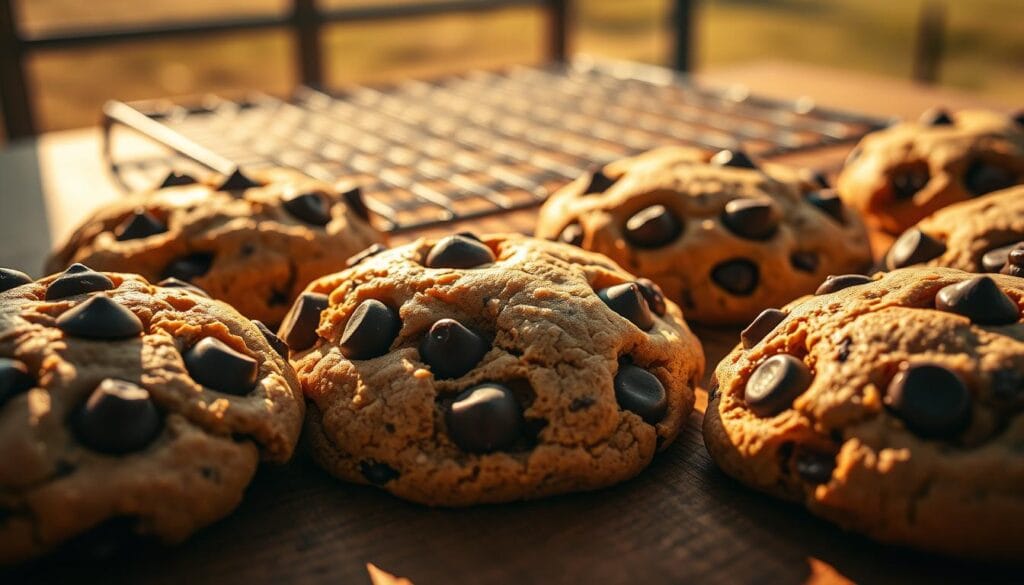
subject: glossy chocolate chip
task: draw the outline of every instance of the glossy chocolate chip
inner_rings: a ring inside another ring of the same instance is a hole
[[[862,285],[873,281],[869,276],[854,274],[847,274],[845,275],[829,275],[815,292],[815,295],[821,295],[833,293],[850,287]]]
[[[237,191],[244,190],[261,186],[262,185],[249,177],[238,168],[233,173],[224,180],[218,187],[218,191]]]
[[[845,223],[844,207],[841,199],[834,189],[826,189],[809,193],[806,197],[806,201],[817,208],[830,217],[840,223]]]
[[[123,454],[141,450],[151,443],[158,435],[163,425],[162,416],[147,390],[133,383],[107,377],[96,387],[84,405],[75,415],[74,428],[79,441],[92,450],[108,454]]]
[[[287,359],[288,353],[288,345],[272,331],[261,321],[257,320],[252,320],[253,323],[261,333],[273,350],[280,356]]]
[[[114,229],[115,240],[122,241],[146,238],[155,235],[166,232],[168,227],[152,214],[143,209],[138,209]]]
[[[598,291],[598,295],[605,304],[615,312],[625,318],[644,331],[649,330],[655,323],[648,303],[644,297],[639,285],[635,283],[624,283],[619,285],[612,286]]]
[[[606,175],[600,167],[591,172],[589,181],[584,191],[584,195],[604,192],[617,182]]]
[[[629,218],[625,225],[625,237],[634,245],[641,248],[656,248],[664,246],[677,238],[682,231],[682,225],[677,217],[663,205],[653,205],[638,212]]]
[[[919,120],[922,125],[933,126],[952,125],[954,124],[953,120],[945,109],[939,108],[933,108],[922,113]]]
[[[166,288],[177,288],[184,289],[192,293],[208,298],[210,298],[208,293],[199,287],[195,285],[173,277],[169,277],[164,279],[157,283],[158,286]]]
[[[577,223],[571,223],[564,228],[560,233],[557,239],[561,242],[576,246],[582,246],[584,238],[584,233],[582,227]]]
[[[390,466],[385,463],[373,461],[362,461],[359,466],[360,472],[369,483],[376,486],[382,486],[400,477],[400,473]]]
[[[364,260],[387,250],[387,247],[379,243],[375,243],[353,256],[346,260],[346,267],[351,267],[360,263]]]
[[[658,285],[649,279],[645,278],[641,278],[635,281],[648,305],[651,310],[658,316],[665,316],[667,309],[666,301],[662,289]]]
[[[23,272],[14,269],[4,268],[0,268],[0,292],[4,292],[13,288],[32,283],[33,279]]]
[[[256,360],[230,347],[218,339],[207,336],[195,344],[183,354],[185,366],[193,380],[205,387],[221,392],[234,395],[246,395],[252,390],[256,382],[258,371],[258,364]]]
[[[158,189],[180,186],[190,185],[198,182],[195,178],[190,175],[173,171],[172,170],[158,186]]]
[[[622,364],[614,379],[614,389],[617,402],[622,409],[638,414],[646,423],[655,424],[663,419],[667,411],[668,405],[667,392],[659,379],[648,371],[634,365]]]
[[[962,282],[946,286],[937,293],[935,301],[937,309],[962,315],[970,319],[972,323],[987,325],[1002,325],[1016,323],[1019,319],[1019,313],[1016,303],[1007,296],[989,276],[978,276]]]
[[[770,199],[737,199],[727,203],[722,214],[721,221],[733,233],[743,238],[755,240],[765,240],[776,234],[781,218],[781,214],[775,204]]]
[[[721,288],[737,296],[751,295],[756,288],[759,280],[759,271],[755,263],[749,260],[739,258],[725,261],[718,264],[712,269],[711,276],[713,282]]]
[[[109,297],[102,295],[96,295],[59,315],[55,323],[63,332],[72,337],[88,339],[109,340],[129,338],[139,335],[143,329],[142,323],[134,313]]]
[[[27,366],[22,361],[0,357],[0,407],[15,395],[28,391],[34,385],[34,381],[28,370]]]
[[[451,439],[463,450],[476,453],[485,453],[508,448],[514,445],[524,433],[524,423],[521,408],[510,389],[499,384],[486,383],[471,388],[459,394],[448,410],[446,416],[446,422]]]
[[[162,273],[161,278],[174,278],[188,282],[204,275],[209,271],[213,263],[214,255],[208,252],[197,252],[176,259],[169,264]]]
[[[1007,254],[1006,262],[1000,270],[1000,273],[1012,276],[1020,277],[1024,277],[1024,242],[1013,247]]]
[[[434,323],[420,344],[419,351],[424,362],[429,365],[436,378],[441,379],[457,378],[465,374],[477,365],[489,349],[489,343],[479,335],[453,319],[442,319]]]
[[[57,278],[51,282],[47,288],[45,296],[45,300],[54,300],[87,293],[114,289],[113,281],[105,275],[92,270],[81,264],[74,264]]]
[[[977,196],[1004,189],[1018,184],[1018,176],[1014,171],[995,164],[975,159],[968,167],[964,175],[964,185],[972,195]]]
[[[710,163],[717,166],[733,167],[740,168],[752,169],[756,170],[758,167],[744,151],[740,150],[722,150],[717,153],[710,159]]]
[[[987,251],[982,257],[981,262],[982,268],[984,272],[994,273],[999,272],[1002,267],[1007,263],[1009,254],[1012,249],[1020,243],[1016,243],[1003,246]]]
[[[331,222],[331,204],[323,194],[318,192],[305,192],[303,193],[294,193],[287,196],[282,200],[283,207],[288,213],[297,219],[311,225],[324,226]]]
[[[794,456],[794,466],[796,471],[800,478],[809,483],[817,485],[826,483],[830,480],[836,464],[834,455],[808,450],[801,450]]]
[[[340,342],[340,348],[343,355],[349,359],[358,360],[370,359],[385,354],[396,337],[401,327],[400,319],[397,312],[377,299],[368,299],[358,305],[346,324]]]
[[[808,388],[812,380],[810,371],[802,361],[788,354],[778,354],[767,359],[754,370],[747,382],[743,399],[752,412],[759,417],[773,416],[784,411],[792,405],[793,401]]]
[[[328,295],[306,291],[299,296],[283,320],[279,332],[280,336],[292,351],[302,351],[312,346],[318,338],[317,329],[320,323],[321,312],[329,305]]]
[[[930,172],[926,163],[917,163],[906,165],[896,170],[891,177],[891,186],[894,197],[899,200],[910,199],[928,183],[930,179]]]
[[[749,349],[758,343],[773,330],[787,317],[787,313],[774,308],[770,308],[763,311],[741,332],[740,337],[742,345],[745,349]]]
[[[369,223],[371,213],[365,202],[361,188],[356,187],[346,191],[341,194],[343,199],[351,210],[360,218]]]
[[[793,267],[803,272],[811,273],[815,273],[820,263],[820,259],[817,253],[808,251],[797,251],[790,254],[790,262]]]
[[[906,231],[895,241],[886,256],[886,267],[891,270],[927,262],[944,254],[947,248],[942,242],[930,236],[917,228],[911,228]]]
[[[970,422],[971,410],[971,396],[966,386],[957,374],[937,364],[924,363],[913,365],[898,373],[888,386],[885,402],[914,434],[927,438],[949,438],[962,432]]]
[[[495,262],[495,257],[491,249],[481,242],[461,235],[455,235],[446,237],[437,242],[429,252],[426,259],[426,266],[430,268],[445,268],[468,269]]]

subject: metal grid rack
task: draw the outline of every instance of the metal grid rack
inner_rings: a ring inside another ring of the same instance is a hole
[[[152,188],[171,170],[230,173],[236,168],[289,167],[321,180],[351,179],[361,185],[369,208],[379,216],[389,232],[415,229],[539,204],[556,188],[595,166],[662,145],[685,144],[709,149],[740,148],[762,157],[855,140],[886,123],[876,118],[819,108],[807,100],[781,101],[754,96],[741,89],[706,88],[671,70],[637,64],[579,59],[571,63],[539,67],[518,67],[499,72],[476,71],[429,81],[410,81],[386,87],[357,87],[332,95],[303,86],[287,101],[263,94],[236,99],[213,96],[179,105],[165,100],[133,103],[110,102],[105,109],[106,147],[114,177],[128,190]],[[125,125],[167,148],[166,154],[115,161],[112,128]]]

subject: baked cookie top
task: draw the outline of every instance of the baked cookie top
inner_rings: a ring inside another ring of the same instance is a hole
[[[171,175],[162,189],[125,198],[99,209],[53,255],[46,266],[48,273],[57,272],[78,261],[95,269],[137,273],[154,282],[170,277],[194,283],[216,298],[228,302],[244,315],[272,325],[278,324],[295,297],[313,278],[342,269],[347,258],[374,243],[383,242],[385,237],[368,223],[369,216],[358,189],[340,190],[290,171],[274,170],[248,176],[237,172],[226,180],[198,182],[190,177]]]
[[[919,121],[901,123],[867,135],[851,152],[836,184],[839,194],[848,205],[861,211],[871,226],[897,235],[940,208],[1024,182],[1024,115],[1013,116],[986,110],[967,110],[951,113],[940,109],[924,113]]]
[[[799,170],[768,163],[757,165],[741,152],[724,151],[713,156],[697,149],[668,147],[612,163],[577,180],[555,193],[542,207],[536,236],[555,239],[608,255],[629,271],[656,281],[674,302],[678,302],[691,320],[714,324],[744,323],[766,306],[777,306],[812,291],[829,274],[863,270],[870,262],[870,249],[864,226],[855,212],[845,208],[821,178]]]
[[[674,438],[691,411],[704,366],[702,347],[687,327],[677,306],[665,300],[655,284],[634,277],[603,257],[568,246],[515,235],[476,236],[461,234],[437,240],[425,238],[395,249],[363,255],[351,269],[314,281],[296,302],[279,332],[291,349],[290,357],[310,404],[306,428],[316,459],[333,474],[350,481],[375,484],[403,498],[436,505],[465,505],[530,498],[609,485],[635,475]]]
[[[876,277],[850,276],[826,280],[819,294],[764,313],[744,331],[742,342],[716,369],[717,392],[709,404],[704,424],[705,442],[715,461],[729,474],[763,491],[805,503],[812,512],[879,539],[957,555],[1019,559],[1024,552],[1024,401],[1024,327],[1019,316],[1024,300],[1024,280],[1001,275],[973,275],[950,268],[907,268]]]
[[[35,281],[0,280],[0,437],[0,562],[28,558],[110,520],[130,520],[134,531],[173,542],[230,512],[238,503],[261,458],[282,463],[291,456],[301,428],[304,404],[295,373],[257,326],[225,304],[182,282],[156,286],[135,275],[96,272],[77,263],[66,272]]]

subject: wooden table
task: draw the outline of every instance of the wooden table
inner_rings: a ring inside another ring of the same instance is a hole
[[[432,509],[401,501],[373,488],[342,484],[321,471],[302,452],[287,466],[263,466],[236,513],[175,548],[146,552],[106,564],[58,564],[45,559],[10,576],[30,582],[219,583],[365,583],[371,580],[368,563],[421,585],[436,583],[733,583],[737,582],[810,583],[1020,580],[1020,572],[1000,574],[1000,569],[879,545],[814,518],[802,509],[747,490],[718,471],[705,452],[699,429],[706,394],[699,392],[698,408],[679,440],[636,479],[595,493],[567,495],[540,501],[454,510]],[[0,265],[12,265],[36,274],[52,242],[63,238],[91,208],[118,195],[100,163],[96,129],[50,134],[0,153],[0,235]],[[743,83],[755,92],[786,98],[808,95],[821,104],[879,115],[912,116],[937,103],[954,108],[984,105],[974,97],[856,74],[787,63],[767,62],[702,74],[703,81],[724,84]],[[737,340],[737,330],[697,328],[708,355],[709,371]],[[530,228],[533,211],[474,222],[477,232]],[[849,146],[786,157],[786,161],[835,169]],[[377,583],[391,582],[378,574]]]

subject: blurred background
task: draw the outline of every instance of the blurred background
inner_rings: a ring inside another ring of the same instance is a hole
[[[961,88],[1012,106],[1024,106],[1024,0],[696,0],[692,1],[689,68],[699,70],[747,61],[776,59],[811,63]],[[109,98],[128,100],[237,89],[256,89],[284,95],[302,79],[295,53],[296,36],[289,28],[272,26],[244,31],[211,31],[179,37],[123,39],[111,45],[83,45],[73,41],[52,43],[26,54],[24,72],[37,132],[96,125],[102,103]],[[521,63],[543,62],[548,24],[543,10],[525,4],[473,13],[435,14],[395,20],[326,24],[320,37],[326,87]],[[90,32],[232,20],[257,20],[291,13],[293,0],[0,0],[8,9],[7,17],[22,38],[60,38]],[[571,3],[570,51],[668,65],[675,57],[671,0],[575,0]],[[324,9],[410,4],[416,0],[298,0],[298,4],[317,2]],[[932,64],[918,63],[922,50],[932,56]]]

